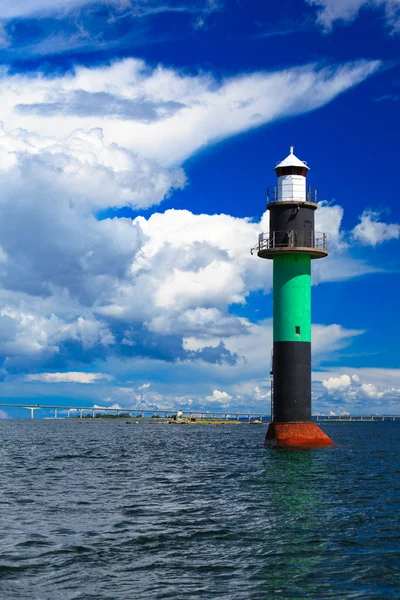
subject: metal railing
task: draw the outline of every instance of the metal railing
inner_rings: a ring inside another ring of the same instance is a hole
[[[306,248],[317,249],[327,251],[326,233],[310,231],[285,230],[287,231],[276,231],[269,233],[260,233],[258,244],[255,249],[259,252],[266,250],[284,248]]]
[[[279,197],[278,185],[273,185],[275,186],[270,186],[267,190],[267,204],[280,201],[289,201],[291,200],[297,202],[297,201],[301,202],[304,201],[314,203],[316,204],[318,201],[318,197],[317,188],[310,185],[306,187],[305,199],[301,200],[297,197],[290,198],[286,196],[286,192],[284,192],[284,199],[280,198]]]

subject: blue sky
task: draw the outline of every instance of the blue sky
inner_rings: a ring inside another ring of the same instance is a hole
[[[268,224],[264,190],[275,182],[274,165],[288,154],[289,144],[310,166],[309,182],[319,189],[318,229],[328,234],[330,257],[313,265],[313,412],[399,414],[400,385],[398,300],[400,227],[397,207],[400,12],[399,0],[296,0],[279,3],[244,0],[200,0],[196,2],[145,0],[20,0],[3,0],[0,7],[0,103],[3,126],[0,135],[0,310],[1,400],[84,405],[266,411],[270,401],[269,360],[272,341],[271,263],[251,256],[249,251]]]

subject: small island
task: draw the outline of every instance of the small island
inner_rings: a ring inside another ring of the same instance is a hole
[[[192,415],[188,417],[184,417],[181,410],[176,413],[169,416],[162,417],[158,415],[154,415],[147,417],[140,414],[132,416],[128,413],[120,412],[118,414],[102,413],[97,413],[93,416],[89,413],[81,415],[76,415],[69,418],[88,421],[86,420],[125,420],[126,424],[137,424],[141,423],[154,424],[191,425],[224,425],[263,424],[263,421],[259,419],[250,420],[246,419],[241,420],[236,418],[221,418],[208,415],[205,417],[196,417]]]

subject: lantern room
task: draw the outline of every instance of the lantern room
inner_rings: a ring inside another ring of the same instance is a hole
[[[275,171],[278,177],[278,196],[277,201],[306,202],[306,176],[309,169],[306,162],[302,161],[294,155],[294,147],[291,146],[289,155],[275,167]]]

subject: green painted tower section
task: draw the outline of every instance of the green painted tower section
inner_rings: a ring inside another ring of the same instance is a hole
[[[304,253],[283,253],[273,257],[273,342],[311,342],[311,255]]]

